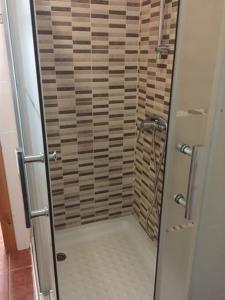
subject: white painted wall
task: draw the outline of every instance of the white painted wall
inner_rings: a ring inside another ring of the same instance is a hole
[[[25,226],[25,221],[23,207],[22,197],[19,178],[18,176],[15,155],[15,148],[18,147],[18,142],[15,115],[11,90],[10,78],[9,73],[9,68],[7,60],[6,44],[5,40],[3,24],[0,24],[0,141],[2,146],[7,179],[10,199],[12,213],[17,245],[18,250],[25,249],[29,247],[30,239],[30,234],[29,230]],[[1,0],[0,2],[0,15],[1,13]]]

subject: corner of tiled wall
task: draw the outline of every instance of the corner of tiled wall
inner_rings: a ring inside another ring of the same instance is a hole
[[[170,51],[170,55],[159,58],[155,50],[158,42],[159,23],[160,1],[141,0],[140,17],[140,43],[139,66],[137,121],[139,122],[143,120],[152,113],[162,117],[166,120],[168,120],[170,101],[172,73],[174,54],[177,16],[178,0],[167,0],[165,3],[165,9],[163,35],[163,41],[165,45],[169,45]],[[146,228],[146,217],[150,210],[150,215],[148,227],[150,230],[150,236],[157,239],[159,226],[159,214],[161,206],[161,199],[164,169],[161,169],[159,185],[157,195],[157,201],[155,195],[155,176],[153,150],[152,135],[145,131],[136,145],[135,158],[135,179],[134,190],[135,188],[134,210],[142,226]],[[156,135],[156,156],[158,161],[163,149],[166,138],[165,134],[160,133]]]

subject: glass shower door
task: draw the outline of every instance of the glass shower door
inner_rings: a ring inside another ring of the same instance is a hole
[[[38,67],[35,55],[32,25],[32,19],[30,9],[30,1],[26,0],[17,1],[11,0],[4,1],[5,17],[5,25],[7,33],[8,45],[8,51],[11,55],[10,59],[12,74],[12,82],[14,93],[15,106],[17,115],[17,122],[20,148],[16,150],[19,171],[24,202],[25,219],[27,228],[31,228],[31,243],[33,263],[35,273],[38,299],[57,299],[56,284],[56,266],[54,244],[54,231],[52,215],[51,199],[48,169],[48,159],[56,159],[55,154],[47,154],[47,149],[45,141],[45,128],[43,122],[43,109],[41,101],[41,91],[38,87],[38,78],[37,73]]]
[[[193,276],[193,263],[195,255],[196,236],[203,198],[203,193],[206,170],[206,156],[209,145],[209,132],[212,125],[212,113],[215,108],[215,101],[214,92],[216,79],[215,75],[218,67],[218,52],[220,45],[222,22],[224,15],[224,0],[215,1],[205,0],[180,1],[180,7],[174,76],[169,127],[168,147],[166,161],[166,170],[161,223],[158,265],[157,269],[156,294],[155,300],[176,300],[201,299],[190,294],[191,280]]]

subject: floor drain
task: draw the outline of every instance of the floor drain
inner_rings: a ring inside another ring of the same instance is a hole
[[[66,254],[64,253],[57,253],[57,261],[64,261],[66,258]]]

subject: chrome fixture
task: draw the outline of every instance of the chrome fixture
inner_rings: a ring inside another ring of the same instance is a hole
[[[44,163],[45,161],[45,157],[43,153],[41,153],[37,155],[28,155],[24,156],[24,163],[29,163],[40,162]],[[56,161],[57,159],[57,153],[55,150],[52,154],[51,152],[48,157],[50,161]]]
[[[187,197],[185,198],[182,194],[178,194],[174,196],[174,199],[176,203],[181,205],[181,206],[185,207],[185,217],[188,221],[193,220],[194,216],[194,205],[196,201],[195,198],[196,198],[196,194],[199,188],[198,178],[197,177],[197,173],[199,166],[200,162],[203,158],[204,152],[204,146],[202,145],[194,145],[193,148],[192,148],[186,144],[178,144],[177,146],[177,150],[181,153],[191,157],[191,163],[189,175],[187,193]]]
[[[29,163],[40,162],[44,163],[45,159],[44,155],[45,154],[41,153],[37,155],[30,155],[24,156],[24,163]]]
[[[58,157],[57,158],[57,153],[55,150],[53,153],[49,153],[48,157],[49,161],[57,161]]]
[[[166,55],[167,56],[170,52],[170,50],[168,46],[160,44],[161,45],[158,45],[155,49],[156,53],[160,56],[162,55]]]
[[[145,131],[151,133],[152,135],[153,152],[154,166],[155,173],[154,192],[154,198],[151,205],[147,210],[146,218],[145,223],[145,230],[148,235],[152,238],[156,238],[156,236],[150,236],[149,229],[149,220],[153,210],[155,208],[157,213],[158,219],[159,221],[160,213],[158,206],[158,189],[160,172],[162,167],[165,154],[165,142],[163,145],[159,159],[157,164],[156,153],[156,132],[160,133],[167,132],[167,122],[162,117],[152,114],[142,121],[138,127],[139,131],[137,142],[140,141],[141,134]]]
[[[31,219],[43,216],[48,216],[49,214],[49,209],[46,207],[42,209],[34,210],[32,211],[30,206],[29,195],[27,187],[27,181],[25,165],[27,163],[44,162],[43,154],[37,155],[25,156],[22,148],[18,148],[17,150],[16,148],[16,155],[18,171],[20,177],[21,185],[23,199],[25,218],[26,226],[27,228],[31,228]]]
[[[178,144],[177,146],[177,150],[180,152],[189,156],[192,157],[192,148],[189,146],[185,144]]]
[[[30,213],[31,218],[34,218],[42,216],[49,216],[49,210],[46,206],[46,208],[38,210],[32,211]]]
[[[160,16],[159,27],[158,44],[155,50],[159,56],[164,55],[168,55],[170,51],[170,49],[168,45],[164,45],[163,42],[163,34],[164,18],[165,4],[165,0],[160,0]]]
[[[186,200],[182,194],[176,194],[174,197],[175,202],[180,205],[184,207],[186,207]]]
[[[145,120],[141,121],[140,125],[138,127],[139,132],[137,141],[138,140],[139,142],[140,137],[142,132],[146,131],[152,133],[156,130],[161,131],[166,131],[167,129],[167,123],[162,117],[158,116],[157,116],[153,114],[146,118]]]

